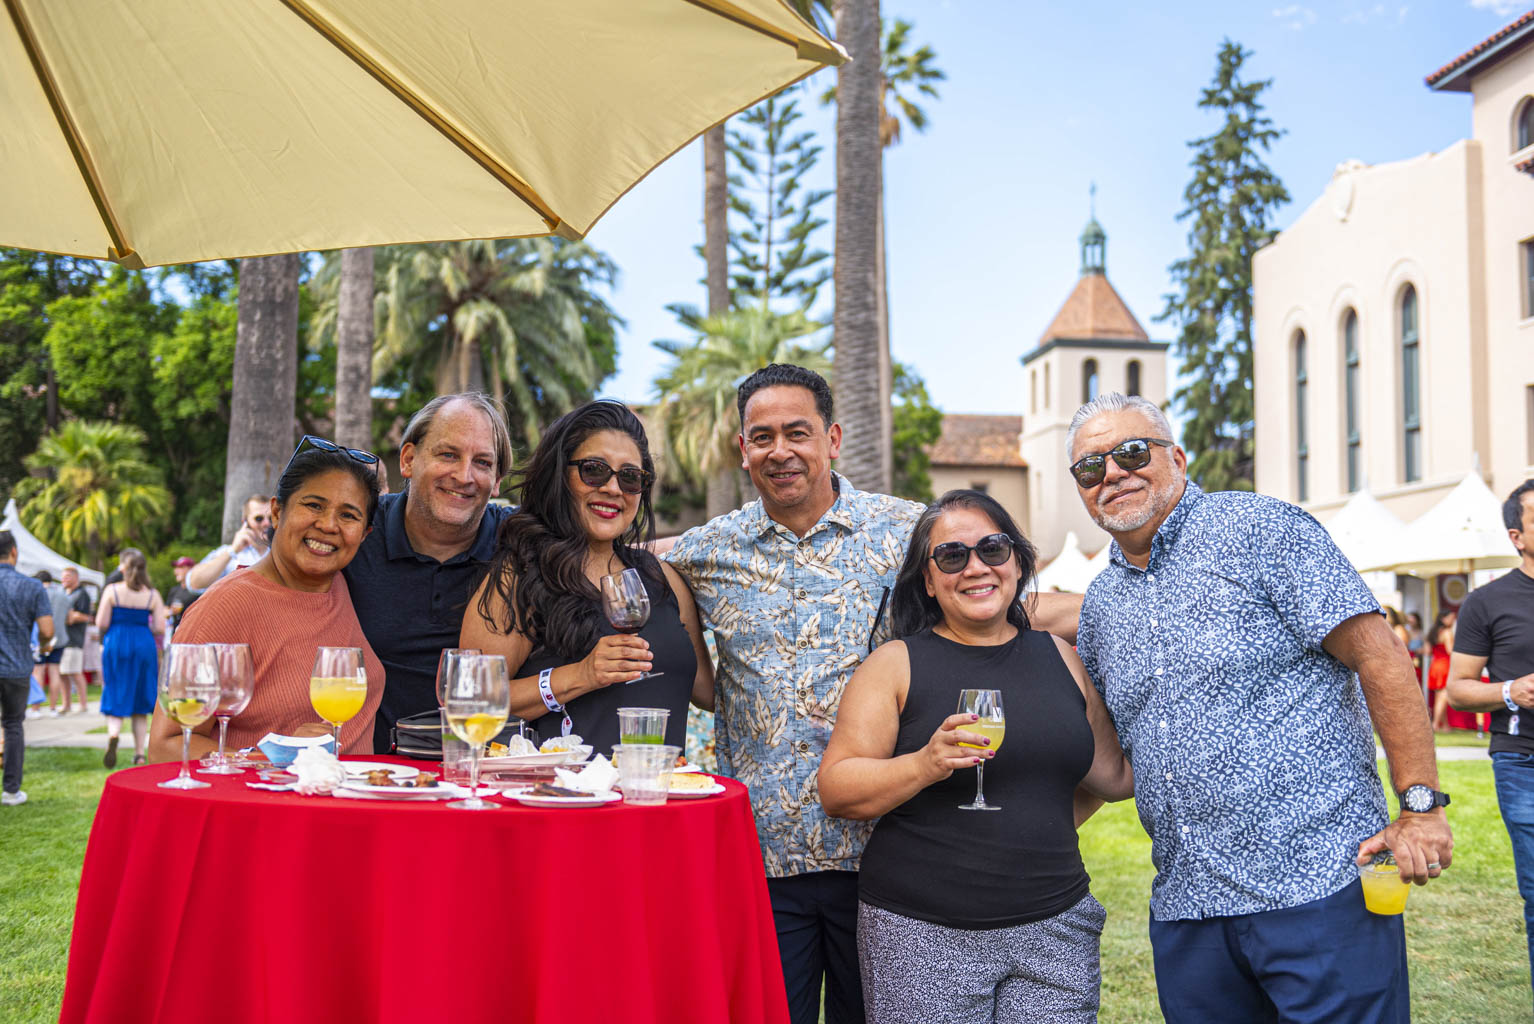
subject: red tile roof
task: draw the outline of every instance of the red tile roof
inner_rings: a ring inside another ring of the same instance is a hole
[[[1080,278],[1072,292],[1040,339],[1040,347],[1057,338],[1088,340],[1116,339],[1146,341],[1148,336],[1127,306],[1103,274],[1087,273]]]
[[[1528,26],[1534,26],[1534,10],[1530,10],[1522,16],[1459,56],[1428,76],[1425,81],[1428,86],[1437,86],[1438,83],[1511,35]]]
[[[996,466],[1025,467],[1026,463],[1020,453],[1020,437],[1023,417],[1016,415],[963,414],[949,413],[944,416],[941,435],[928,452],[933,466]]]

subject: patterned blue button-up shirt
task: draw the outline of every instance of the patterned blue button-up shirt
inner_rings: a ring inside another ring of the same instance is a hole
[[[875,618],[906,554],[910,533],[924,506],[886,495],[860,492],[837,474],[837,500],[802,539],[764,513],[760,499],[684,534],[666,557],[691,586],[705,627],[714,631],[718,653],[716,747],[721,770],[748,785],[768,877],[781,877],[825,870],[856,870],[873,823],[827,818],[820,805],[816,777],[844,687],[871,647],[890,638],[887,608],[875,634]]]
[[[1368,712],[1357,677],[1321,647],[1331,629],[1354,615],[1378,611],[1378,604],[1328,535],[1312,517],[1292,505],[1248,492],[1204,493],[1190,480],[1180,501],[1156,532],[1146,570],[1129,565],[1115,541],[1108,567],[1088,589],[1081,616],[1077,647],[1094,683],[1103,695],[1134,771],[1137,808],[1157,867],[1150,904],[1156,920],[1199,919],[1290,907],[1329,896],[1355,879],[1356,845],[1388,823]]]
[[[31,675],[33,667],[31,632],[35,619],[52,614],[51,604],[43,586],[38,580],[20,573],[9,562],[0,563],[0,678],[23,678]],[[55,622],[55,631],[62,631],[62,626]]]

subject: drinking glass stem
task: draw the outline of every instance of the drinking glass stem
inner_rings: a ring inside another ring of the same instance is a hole
[[[192,731],[191,727],[183,726],[182,730],[183,734],[183,758],[180,772],[178,776],[178,781],[185,780],[190,780],[189,761],[189,742]]]
[[[477,806],[480,802],[477,796],[477,782],[480,763],[481,746],[475,743],[470,750],[470,792],[467,801],[472,805]]]
[[[341,724],[337,723],[333,725],[333,736],[335,751],[334,749],[335,756],[339,759],[341,752],[340,734],[341,728]]]
[[[975,806],[985,806],[985,801],[983,795],[983,779],[984,761],[982,760],[976,765],[977,771],[977,790],[974,802]]]
[[[229,717],[218,717],[219,729],[219,743],[217,756],[215,762],[216,765],[223,766],[227,764],[227,757],[225,752],[226,746],[227,727],[229,722]]]

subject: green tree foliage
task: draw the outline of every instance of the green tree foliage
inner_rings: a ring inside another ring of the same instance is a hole
[[[1254,432],[1252,326],[1252,256],[1276,234],[1270,226],[1278,208],[1291,197],[1261,157],[1282,134],[1264,114],[1259,98],[1272,81],[1242,82],[1239,71],[1250,52],[1228,39],[1222,43],[1212,84],[1204,89],[1198,105],[1223,119],[1216,133],[1187,143],[1194,151],[1192,178],[1184,191],[1185,206],[1177,218],[1188,222],[1189,255],[1169,267],[1178,289],[1157,319],[1175,323],[1180,330],[1175,346],[1184,383],[1173,396],[1184,414],[1183,444],[1192,458],[1191,473],[1205,489],[1252,489],[1253,483]]]
[[[831,192],[803,188],[802,178],[817,164],[822,148],[814,142],[815,132],[794,129],[801,116],[796,101],[779,92],[737,116],[728,132],[727,149],[733,170],[729,176],[729,205],[734,217],[729,234],[733,270],[731,284],[733,303],[738,309],[752,304],[764,310],[806,311],[814,304],[819,289],[831,276],[827,252],[812,247],[812,235],[827,222],[816,210]]]
[[[747,375],[773,362],[799,364],[826,375],[831,371],[825,344],[805,341],[823,326],[797,311],[781,314],[753,307],[737,310],[721,316],[705,317],[691,307],[673,307],[683,325],[697,334],[694,340],[686,342],[658,340],[652,344],[672,357],[673,363],[653,382],[658,398],[653,417],[652,444],[657,450],[663,476],[695,485],[704,485],[710,477],[739,465],[737,387]]]
[[[36,451],[25,460],[29,469],[46,475],[28,477],[15,488],[22,522],[39,539],[77,561],[101,568],[108,556],[160,534],[172,509],[171,495],[162,485],[160,471],[145,460],[142,448],[145,439],[143,433],[130,425],[70,420],[44,439]]]
[[[940,438],[944,414],[932,404],[924,380],[911,365],[895,362],[893,369],[893,494],[919,502],[931,502],[934,498],[929,470],[930,466],[929,448]]]

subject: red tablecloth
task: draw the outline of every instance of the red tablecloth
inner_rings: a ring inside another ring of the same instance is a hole
[[[650,807],[535,809],[509,804],[484,813],[449,809],[436,802],[361,801],[250,790],[254,775],[209,778],[213,788],[188,792],[156,788],[179,767],[163,764],[113,773],[106,781],[84,862],[61,1016],[62,1022],[387,1022],[576,1021],[587,1022],[787,1022],[786,1002],[760,853],[743,785],[725,778],[721,796]]]

